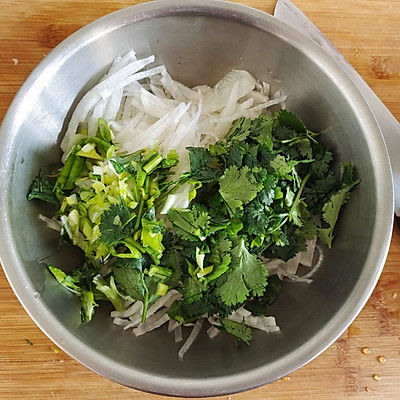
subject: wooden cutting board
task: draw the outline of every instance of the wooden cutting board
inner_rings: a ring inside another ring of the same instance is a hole
[[[295,399],[335,400],[350,399],[400,399],[400,230],[395,224],[389,256],[382,276],[370,300],[354,323],[329,349],[316,359],[290,376],[265,387],[241,394],[220,397],[220,399],[284,400]],[[125,388],[90,371],[56,348],[51,342],[34,324],[18,302],[2,272],[0,272],[0,399],[75,399],[121,399],[148,400],[162,398]],[[400,0],[295,0],[296,5],[304,11],[339,49],[376,92],[399,120],[400,112]],[[109,0],[34,0],[0,0],[0,118],[2,119],[15,93],[38,62],[62,40],[84,25],[101,16],[137,2]],[[245,4],[272,14],[275,0],[240,0]],[[361,347],[368,347],[372,353],[363,355]],[[382,355],[387,360],[380,364],[377,358]],[[375,373],[381,378],[378,382],[372,378]]]

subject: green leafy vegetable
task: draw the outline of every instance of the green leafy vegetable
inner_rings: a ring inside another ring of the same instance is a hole
[[[81,289],[76,283],[76,280],[72,277],[64,272],[60,269],[52,265],[48,265],[48,268],[50,272],[51,272],[58,282],[70,291],[75,294],[80,294],[82,290]]]
[[[28,192],[27,196],[28,200],[38,199],[52,204],[58,205],[59,203],[57,198],[53,191],[53,184],[49,181],[43,177],[41,171],[39,171],[38,175],[34,178]]]
[[[106,244],[113,245],[121,241],[126,238],[131,234],[133,227],[132,221],[135,215],[131,213],[127,206],[123,204],[111,204],[108,210],[103,213],[101,218],[100,229],[100,241]]]
[[[252,332],[250,328],[243,323],[239,323],[228,319],[221,319],[221,329],[225,330],[228,333],[234,336],[236,340],[242,341],[249,345],[252,339]]]
[[[81,321],[85,323],[91,321],[93,317],[95,308],[95,307],[99,306],[95,303],[94,297],[94,293],[91,291],[83,291],[80,296],[81,306]]]
[[[321,228],[319,231],[319,236],[323,242],[327,244],[329,248],[331,248],[333,239],[335,235],[334,233],[334,229],[337,222],[340,211],[342,207],[348,200],[350,196],[350,192],[353,187],[359,183],[359,180],[355,178],[355,173],[354,168],[351,163],[346,163],[342,165],[342,181],[339,190],[331,195],[330,199],[325,203],[322,209],[322,216],[325,223],[329,225],[327,228]]]
[[[246,247],[242,238],[232,252],[231,270],[229,274],[223,276],[221,282],[217,282],[218,287],[217,292],[223,302],[229,306],[244,302],[250,295],[255,296],[261,296],[265,289],[267,281],[267,270],[263,263],[254,255],[249,252]]]
[[[220,187],[219,191],[228,208],[229,213],[233,218],[238,210],[243,210],[243,205],[248,203],[255,198],[256,194],[262,187],[256,182],[254,177],[247,166],[246,166],[239,170],[238,168],[233,166],[226,170],[224,174],[220,179]]]

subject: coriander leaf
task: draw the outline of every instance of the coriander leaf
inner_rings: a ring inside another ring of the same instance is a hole
[[[234,336],[236,340],[243,341],[249,346],[252,339],[252,332],[250,328],[244,324],[244,322],[240,323],[229,319],[222,319],[220,320],[221,324],[221,329]]]
[[[258,191],[262,189],[261,185],[256,182],[254,177],[249,168],[246,166],[240,169],[234,166],[227,169],[219,181],[220,186],[219,191],[227,206],[229,212],[232,217],[235,215],[237,210],[243,210],[243,205],[248,203],[256,197]]]
[[[243,302],[250,295],[263,295],[267,281],[267,270],[263,263],[254,255],[249,252],[245,245],[244,239],[240,239],[239,243],[232,251],[231,270],[223,275],[217,283],[217,293],[225,304],[230,305],[234,305]]]
[[[205,148],[201,147],[188,147],[190,163],[190,173],[192,178],[198,181],[205,182],[209,182],[217,179],[219,174],[218,170],[218,166],[217,159],[211,156],[209,150]]]
[[[182,290],[183,298],[187,303],[191,303],[199,301],[203,295],[203,293],[206,289],[206,285],[197,279],[190,277],[183,282],[183,288]]]
[[[125,204],[121,203],[122,204],[111,204],[108,210],[104,211],[101,217],[100,227],[100,241],[105,244],[110,245],[114,245],[126,238],[131,234],[133,227],[132,219],[134,216],[129,209]]]
[[[250,118],[246,118],[242,117],[234,121],[232,125],[231,129],[227,136],[227,140],[230,142],[235,141],[240,142],[246,139],[249,134],[250,134],[251,130],[252,121]]]
[[[342,207],[350,197],[350,192],[354,186],[355,186],[360,182],[356,178],[355,168],[353,167],[351,163],[344,163],[342,166],[342,180],[340,189],[331,195],[330,199],[325,203],[322,209],[322,215],[323,221],[329,225],[329,227],[319,229],[319,236],[323,242],[327,244],[330,249],[335,236],[334,229],[337,222],[340,211]]]
[[[284,109],[282,109],[274,115],[277,120],[281,126],[284,126],[298,132],[304,132],[307,130],[305,126],[301,120],[293,113]]]
[[[147,288],[144,279],[143,273],[138,269],[134,269],[127,267],[117,267],[113,269],[113,273],[115,280],[125,291],[131,297],[136,300],[144,301],[147,293]]]
[[[125,267],[135,269],[142,271],[149,266],[151,262],[150,261],[148,256],[142,254],[142,257],[138,259],[132,258],[118,258],[115,263],[116,266],[121,267]]]
[[[191,303],[185,303],[187,302],[177,300],[171,305],[167,312],[170,318],[174,319],[179,322],[184,323],[191,322],[196,320],[213,309],[211,305],[206,299],[202,299]]]
[[[275,302],[280,291],[281,290],[282,282],[277,275],[273,275],[267,278],[267,285],[266,289],[264,293],[261,297],[256,297],[245,304],[245,308],[249,311],[256,315],[266,315],[266,306],[274,303]]]
[[[29,189],[27,196],[28,200],[38,199],[49,203],[58,205],[59,203],[57,198],[53,190],[53,184],[45,178],[44,178],[40,170],[38,175],[34,178]]]
[[[170,221],[173,225],[175,229],[176,234],[182,239],[191,241],[204,240],[208,234],[208,230],[210,222],[210,219],[207,212],[201,211],[196,210],[198,209],[186,210],[170,209],[168,212],[168,217]]]

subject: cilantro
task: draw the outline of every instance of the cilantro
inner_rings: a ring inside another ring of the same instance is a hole
[[[188,147],[189,153],[191,176],[194,180],[205,182],[216,180],[219,174],[217,160],[211,156],[209,151],[205,148],[199,147]]]
[[[130,211],[128,207],[122,203],[120,204],[111,204],[108,210],[107,210],[101,215],[100,230],[101,235],[100,237],[100,241],[105,244],[110,245],[114,245],[126,238],[131,234],[133,227],[132,220],[134,216]]]
[[[207,235],[208,227],[209,229],[210,219],[207,212],[199,211],[194,208],[190,210],[184,210],[172,209],[168,211],[168,216],[170,221],[173,225],[176,233],[182,239],[191,241],[204,240]]]
[[[262,187],[256,182],[254,176],[250,171],[250,169],[246,166],[240,169],[234,166],[227,169],[219,181],[220,187],[219,191],[227,206],[230,215],[233,217],[238,210],[243,210],[243,204],[246,204],[253,200],[257,193]]]
[[[232,251],[231,270],[220,278],[217,283],[218,287],[217,292],[223,302],[228,305],[233,305],[244,302],[250,295],[260,295],[264,292],[267,280],[267,269],[259,259],[248,251],[245,245],[244,239],[240,239],[238,244]]]
[[[252,339],[252,332],[250,328],[244,324],[244,321],[241,323],[227,319],[221,319],[221,325],[220,329],[221,329],[234,336],[236,340],[242,341],[249,345]]]
[[[305,132],[306,128],[302,121],[298,119],[298,117],[293,113],[284,109],[276,113],[275,117],[281,126],[284,126],[298,132]]]
[[[53,184],[49,181],[43,177],[41,171],[39,171],[38,175],[34,178],[28,192],[27,196],[28,200],[38,199],[49,203],[58,205],[59,203],[57,198],[53,190]]]
[[[266,315],[266,306],[274,303],[275,302],[280,291],[281,290],[282,282],[277,275],[273,275],[267,278],[267,286],[265,291],[263,295],[259,297],[255,297],[255,298],[247,302],[245,305],[246,310],[250,311],[255,315]]]
[[[347,202],[350,197],[350,190],[360,182],[355,177],[355,170],[351,163],[346,163],[342,165],[342,182],[339,190],[331,195],[330,199],[325,203],[322,209],[322,213],[323,221],[330,226],[319,229],[319,236],[323,242],[327,244],[330,249],[335,236],[334,229],[342,206]]]

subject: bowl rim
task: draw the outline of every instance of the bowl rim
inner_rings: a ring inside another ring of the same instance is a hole
[[[356,317],[370,296],[379,278],[389,249],[393,219],[393,189],[390,165],[386,147],[379,128],[368,106],[358,90],[348,77],[318,45],[289,26],[268,14],[244,5],[218,0],[164,0],[134,5],[111,13],[85,26],[60,43],[34,70],[19,90],[5,116],[0,131],[0,206],[3,211],[0,216],[0,260],[7,278],[18,299],[32,319],[47,336],[69,355],[93,371],[121,384],[148,392],[167,395],[186,397],[214,396],[234,393],[264,385],[292,372],[316,357],[337,339]],[[368,132],[368,142],[374,167],[374,177],[380,194],[377,198],[377,214],[371,243],[363,270],[357,283],[352,292],[330,321],[321,328],[320,332],[295,350],[272,363],[233,375],[204,379],[188,378],[173,378],[147,373],[122,365],[94,350],[65,329],[41,299],[33,300],[35,289],[23,269],[14,241],[8,212],[10,179],[8,175],[13,161],[9,155],[15,142],[21,121],[17,111],[24,107],[24,100],[29,93],[40,90],[44,75],[58,69],[65,59],[82,47],[99,37],[122,26],[148,19],[189,14],[212,16],[246,24],[271,33],[286,41],[304,53],[333,80],[350,102],[364,132]]]

